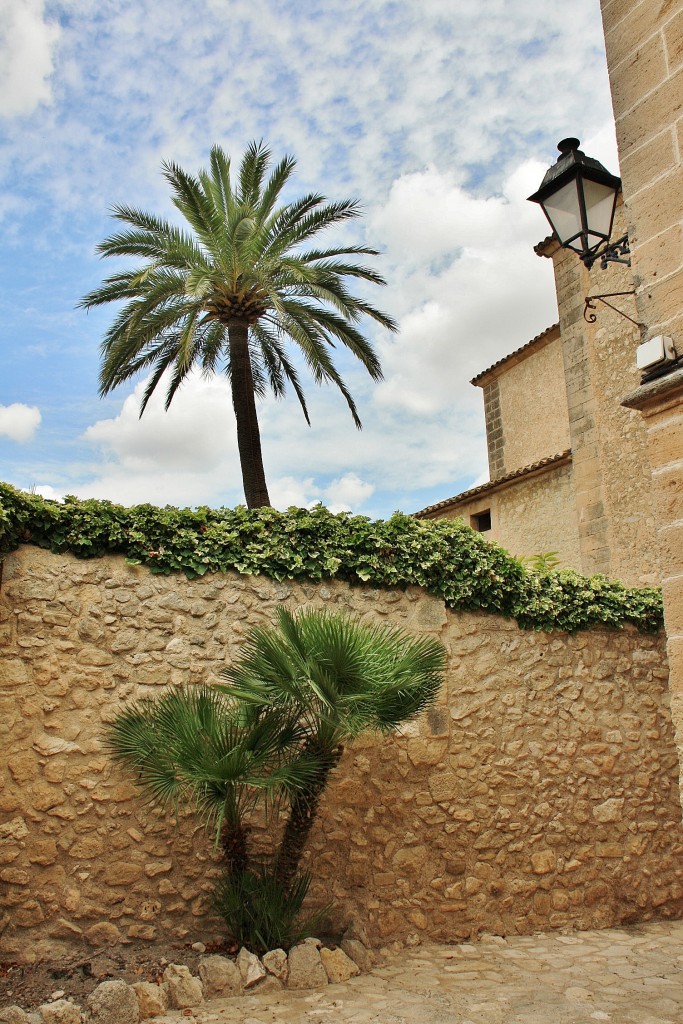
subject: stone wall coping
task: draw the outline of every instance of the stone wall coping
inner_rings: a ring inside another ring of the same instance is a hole
[[[664,408],[671,400],[680,401],[683,397],[683,366],[656,379],[640,385],[636,390],[628,394],[621,400],[621,405],[630,408],[646,411],[650,411],[650,407],[658,406]]]

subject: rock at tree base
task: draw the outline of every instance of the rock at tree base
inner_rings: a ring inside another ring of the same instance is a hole
[[[139,1010],[137,997],[133,989],[121,980],[110,980],[102,983],[88,996],[87,1003],[91,1018],[94,1024],[136,1024],[139,1020]]]
[[[288,987],[292,989],[313,989],[323,987],[328,983],[327,975],[316,945],[309,941],[291,948],[288,958],[289,969]]]
[[[161,1015],[165,1012],[167,1005],[166,997],[163,988],[159,985],[147,982],[139,982],[132,985],[138,1001],[140,1019],[143,1020],[155,1017]]]
[[[283,949],[277,949],[266,953],[262,958],[262,962],[269,973],[277,978],[286,985],[288,974],[288,966],[287,955]]]
[[[194,977],[187,966],[182,965],[170,964],[163,973],[164,982],[163,986],[169,1006],[175,1009],[184,1009],[199,1005],[203,1000],[203,989],[200,980]]]
[[[360,969],[356,963],[350,958],[346,954],[342,949],[338,948],[334,950],[323,948],[320,951],[320,957],[330,983],[335,984],[343,983],[360,973]]]
[[[16,1005],[10,1005],[0,1009],[0,1020],[1,1024],[29,1024],[30,1019],[27,1013],[20,1007]]]
[[[341,941],[340,946],[346,955],[355,962],[362,972],[366,972],[370,971],[374,962],[374,956],[363,944],[360,940],[353,938],[346,938]]]
[[[69,1000],[61,999],[54,1002],[41,1005],[37,1010],[44,1024],[81,1024],[82,1016],[80,1007]]]
[[[237,957],[236,962],[245,988],[251,988],[263,979],[266,975],[266,971],[256,955],[250,952],[243,946]]]
[[[204,990],[204,997],[208,999],[216,997],[240,995],[243,987],[242,977],[239,969],[233,961],[225,957],[216,954],[200,959],[198,971]]]

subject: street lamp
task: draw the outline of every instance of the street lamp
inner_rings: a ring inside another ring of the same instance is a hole
[[[575,251],[589,270],[598,259],[603,270],[609,261],[630,265],[628,239],[627,234],[609,245],[618,194],[621,188],[621,179],[608,172],[600,162],[585,155],[579,148],[580,142],[575,138],[567,138],[558,143],[560,154],[555,164],[548,169],[538,190],[528,200],[540,204],[561,246]]]

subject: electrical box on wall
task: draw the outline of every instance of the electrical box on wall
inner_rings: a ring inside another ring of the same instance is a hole
[[[652,338],[638,346],[636,354],[636,364],[638,369],[646,371],[676,360],[677,354],[672,337],[660,335]]]

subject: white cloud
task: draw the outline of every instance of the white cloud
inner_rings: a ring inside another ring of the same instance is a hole
[[[4,436],[19,442],[27,442],[33,439],[35,433],[41,421],[41,413],[37,407],[32,407],[19,403],[14,403],[8,406],[0,406],[0,436]]]
[[[538,185],[545,167],[531,160],[514,169],[498,196],[477,196],[459,185],[450,174],[430,169],[399,178],[391,188],[386,203],[374,213],[371,223],[372,236],[387,240],[387,258],[392,264],[392,299],[404,309],[399,336],[381,344],[386,381],[377,388],[376,399],[380,404],[424,415],[455,408],[470,410],[481,405],[481,396],[468,385],[471,377],[551,324],[557,318],[551,265],[534,254],[533,245],[546,233],[541,212],[525,199]]]
[[[213,503],[217,495],[227,490],[234,502],[239,500],[241,481],[236,455],[236,433],[228,383],[220,377],[207,381],[197,374],[191,376],[175,396],[168,413],[164,409],[164,381],[152,397],[142,418],[139,412],[145,381],[141,381],[123,402],[120,413],[115,417],[98,421],[87,428],[83,436],[85,441],[101,453],[101,464],[89,478],[75,487],[78,497],[106,497],[124,504],[143,503],[193,505]]]
[[[220,376],[206,382],[198,374],[191,376],[176,394],[168,411],[164,410],[165,392],[163,380],[153,395],[144,414],[140,417],[140,407],[145,381],[140,382],[124,401],[120,412],[115,418],[102,420],[88,427],[83,437],[86,441],[101,448],[108,457],[114,457],[128,472],[137,473],[177,470],[195,473],[210,473],[217,469],[225,454],[236,450],[236,433],[228,382]]]
[[[64,493],[49,485],[39,484],[32,488],[33,491],[44,498],[54,500],[59,502],[63,501]]]
[[[30,114],[40,103],[50,103],[52,96],[49,79],[53,72],[53,52],[60,34],[59,25],[44,19],[44,0],[0,0],[0,115],[15,116]]]
[[[325,490],[325,503],[333,512],[350,511],[363,507],[375,489],[374,485],[361,479],[355,472],[349,472],[340,477],[327,486]]]

